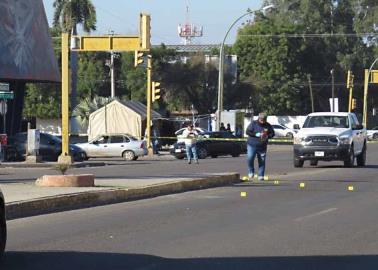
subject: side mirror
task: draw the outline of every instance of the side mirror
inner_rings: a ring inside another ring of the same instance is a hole
[[[359,124],[358,125],[357,124],[355,128],[352,129],[355,130],[359,130],[363,129],[363,125]]]
[[[300,127],[299,124],[294,124],[293,127],[294,129],[298,129],[299,131]]]
[[[96,145],[98,144],[98,141],[93,141],[92,143]]]

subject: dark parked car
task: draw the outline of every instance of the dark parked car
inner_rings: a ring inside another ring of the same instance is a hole
[[[5,203],[3,195],[0,189],[0,258],[1,258],[4,252],[6,243],[7,233],[6,224],[5,207]]]
[[[200,134],[200,138],[197,142],[197,150],[198,158],[203,159],[209,156],[215,158],[218,156],[230,155],[236,157],[243,153],[245,148],[245,141],[238,141],[233,139],[238,139],[232,133],[228,132],[206,132]],[[186,155],[185,142],[178,142],[173,145],[170,150],[170,153],[178,159],[183,159]]]
[[[56,161],[61,153],[61,139],[55,136],[45,133],[40,133],[40,145],[39,154],[44,161]],[[7,150],[7,160],[25,160],[26,153],[27,133],[25,132],[20,132],[9,138]],[[72,144],[69,144],[70,153],[73,157],[75,161],[82,161],[87,158],[84,150],[77,146]]]

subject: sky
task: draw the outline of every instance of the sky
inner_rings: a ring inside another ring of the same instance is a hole
[[[139,14],[142,12],[151,14],[151,30],[152,34],[151,41],[153,45],[158,45],[162,43],[169,45],[182,43],[182,39],[178,36],[177,25],[184,24],[187,20],[187,16],[186,7],[189,6],[189,21],[196,25],[203,26],[203,37],[195,39],[194,44],[220,44],[222,41],[228,29],[235,20],[246,12],[248,8],[253,10],[261,8],[263,0],[92,0],[97,12],[97,31],[93,34],[103,35],[108,34],[111,29],[116,34],[137,34],[139,26]],[[54,0],[43,0],[45,7],[48,20],[51,26],[54,11],[53,6]],[[243,21],[243,20],[231,30],[226,41],[227,45],[235,41],[237,28]]]

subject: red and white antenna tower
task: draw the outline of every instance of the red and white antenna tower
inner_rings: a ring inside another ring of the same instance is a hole
[[[187,1],[186,12],[186,21],[183,25],[181,24],[178,25],[178,32],[179,36],[183,39],[183,44],[188,45],[192,44],[192,40],[197,37],[202,37],[203,35],[203,28],[204,27],[195,25],[190,22],[189,11],[189,5]]]

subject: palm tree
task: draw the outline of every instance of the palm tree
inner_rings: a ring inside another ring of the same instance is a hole
[[[53,6],[55,9],[53,23],[55,27],[59,27],[65,32],[69,32],[73,35],[77,35],[77,27],[79,24],[82,25],[84,31],[88,33],[93,30],[96,30],[96,11],[94,6],[91,0],[55,0]],[[77,80],[77,52],[72,52],[70,61],[71,63],[71,68],[72,72],[71,77],[71,106],[72,108],[76,107],[77,89],[76,90]]]
[[[88,125],[89,119],[90,114],[114,100],[114,99],[99,96],[95,96],[91,101],[88,97],[83,100],[77,105],[73,111],[72,116],[75,117],[81,126],[84,127]]]

